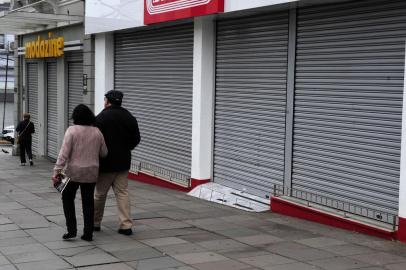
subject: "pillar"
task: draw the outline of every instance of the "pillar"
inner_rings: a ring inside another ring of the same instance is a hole
[[[108,91],[113,89],[114,85],[114,36],[108,33],[106,34],[97,34],[95,38],[95,79],[94,77],[95,85],[94,98],[95,114],[97,114],[104,109],[104,94]]]
[[[215,23],[211,16],[195,18],[194,25],[194,49],[193,72],[193,105],[192,144],[192,170],[191,168],[192,187],[208,181],[212,178],[213,158],[214,117],[213,115],[214,109],[215,79]]]

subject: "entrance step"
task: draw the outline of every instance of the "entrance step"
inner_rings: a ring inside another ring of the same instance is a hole
[[[270,210],[270,203],[268,199],[264,199],[232,188],[226,187],[216,183],[211,182],[198,186],[189,192],[188,195],[205,200],[225,205],[247,211],[252,212],[264,212]]]

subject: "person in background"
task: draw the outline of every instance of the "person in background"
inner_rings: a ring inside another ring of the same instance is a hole
[[[30,166],[34,165],[33,161],[32,150],[32,134],[35,133],[35,129],[34,125],[30,120],[30,114],[26,113],[22,116],[24,120],[19,123],[16,129],[16,131],[18,134],[18,140],[17,142],[20,146],[20,156],[21,166],[25,166],[26,164],[26,154],[28,155]]]
[[[120,223],[118,233],[125,235],[132,235],[132,225],[133,225],[130,213],[130,202],[128,192],[128,174],[131,163],[131,151],[140,143],[140,135],[137,121],[135,117],[128,111],[121,106],[123,97],[123,92],[112,90],[105,94],[104,103],[105,108],[96,118],[96,125],[101,131],[104,136],[109,153],[106,158],[101,159],[100,168],[100,174],[96,185],[95,196],[95,231],[100,231],[101,222],[103,217],[105,204],[108,191],[112,187],[116,197]]]
[[[105,157],[108,151],[102,134],[98,128],[94,127],[95,119],[95,115],[87,106],[80,104],[73,110],[72,117],[74,125],[67,129],[63,141],[54,170],[52,179],[55,185],[58,174],[62,171],[70,178],[70,182],[66,186],[62,193],[62,197],[64,214],[66,219],[67,233],[61,237],[66,240],[76,237],[77,233],[77,225],[74,202],[77,190],[80,186],[81,193],[84,225],[82,239],[88,241],[92,241],[93,237],[94,215],[94,191],[99,172],[99,157]]]

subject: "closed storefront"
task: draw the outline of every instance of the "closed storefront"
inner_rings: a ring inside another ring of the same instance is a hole
[[[141,142],[133,154],[133,163],[137,168],[133,168],[168,179],[186,184],[190,177],[191,157],[192,124],[193,38],[193,24],[188,24],[151,30],[115,34],[115,67],[115,89],[122,91],[124,95],[123,106],[131,111],[137,118],[141,132]]]
[[[246,191],[264,198],[269,196],[274,184],[283,184],[284,174],[285,122],[288,46],[289,12],[268,13],[261,15],[218,21],[217,26],[216,77],[214,147],[214,182],[230,187]]]
[[[274,211],[327,223],[349,228],[358,222],[367,222],[356,229],[362,231],[366,223],[382,226],[386,230],[395,229],[400,216],[406,229],[406,208],[403,199],[406,192],[403,174],[406,167],[406,159],[401,157],[403,136],[402,129],[406,122],[404,115],[406,19],[406,0],[346,0],[314,1],[310,0],[254,1],[207,1],[220,7],[196,14],[191,7],[185,7],[182,16],[170,8],[159,10],[158,14],[151,14],[148,5],[134,13],[137,20],[132,29],[106,26],[102,30],[89,23],[90,32],[95,35],[95,57],[97,92],[95,103],[99,111],[103,108],[103,94],[113,88],[124,92],[124,105],[138,118],[141,134],[141,144],[134,150],[131,179],[152,183],[188,191],[197,196],[248,209],[253,201],[263,202]],[[186,184],[181,189],[166,180]],[[239,203],[240,199],[252,200],[246,206]],[[101,13],[97,20],[105,20]],[[110,66],[114,58],[114,69]]]
[[[57,66],[56,62],[46,62],[46,73],[47,105],[46,104],[47,112],[46,116],[47,122],[47,136],[46,151],[47,157],[52,159],[56,159],[58,154],[58,136],[57,123],[58,119],[57,100]]]
[[[31,112],[36,131],[33,137],[33,150],[38,157],[46,157],[52,160],[56,160],[62,143],[65,131],[71,120],[70,121],[71,112],[75,106],[83,102],[83,87],[84,83],[83,74],[84,66],[88,68],[87,74],[90,74],[92,66],[90,61],[93,59],[92,52],[88,52],[88,64],[84,65],[83,60],[83,26],[79,24],[55,29],[51,31],[43,31],[30,34],[22,35],[19,41],[18,54],[24,66],[23,72],[26,80],[21,82],[21,86],[26,88],[27,96],[27,105],[21,112]],[[89,99],[85,103],[92,109],[92,104]],[[86,90],[92,92],[92,88]],[[94,86],[92,83],[89,88]]]
[[[31,116],[31,120],[35,127],[36,131],[32,137],[32,151],[35,156],[38,152],[38,130],[37,132],[38,126],[38,70],[38,63],[27,63],[26,66],[27,70],[26,75],[26,91],[27,95],[26,95],[28,103],[28,112]]]
[[[83,103],[83,54],[80,52],[75,52],[73,53],[67,53],[66,60],[67,60],[68,90],[68,124],[69,126],[73,125],[73,121],[71,117],[73,110],[79,104]]]
[[[354,1],[347,3],[305,8],[298,9],[297,48],[293,158],[292,185],[295,190],[302,190],[362,206],[377,209],[396,214],[398,207],[401,133],[406,27],[406,2],[402,0],[396,1]]]

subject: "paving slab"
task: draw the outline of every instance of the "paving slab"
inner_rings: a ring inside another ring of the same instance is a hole
[[[8,255],[7,256],[7,257],[13,264],[24,263],[40,261],[49,260],[58,258],[55,254],[50,251],[41,251],[31,250],[33,251],[28,251],[20,253],[16,253]]]
[[[266,255],[268,255],[271,253],[261,248],[251,247],[247,247],[249,248],[238,249],[226,250],[222,250],[218,251],[218,253],[226,257],[231,259],[235,259],[251,257]]]
[[[85,267],[81,267],[80,270],[131,270],[135,269],[133,268],[128,265],[124,263],[113,263],[109,264],[100,265]]]
[[[149,246],[156,247],[169,245],[182,244],[188,243],[188,242],[180,238],[176,237],[167,237],[165,238],[159,238],[144,240],[139,240],[143,243]]]
[[[24,263],[20,263],[15,266],[20,270],[56,270],[69,269],[73,269],[71,264],[70,264],[63,260],[59,258],[54,258],[54,259],[39,261]]]
[[[261,269],[268,270],[321,270],[323,269],[316,266],[300,262],[296,262],[298,263],[292,263],[280,265],[273,265],[264,267]]]
[[[67,248],[81,248],[79,247],[94,245],[91,243],[86,241],[82,241],[77,239],[68,241],[65,241],[61,239],[60,239],[56,241],[47,242],[43,242],[44,246],[52,250],[55,250]]]
[[[14,231],[3,231],[5,232],[0,231],[0,242],[1,244],[1,240],[8,239],[14,239],[22,237],[25,237],[29,235],[24,231],[22,230],[16,230]]]
[[[156,247],[156,248],[164,254],[173,255],[183,254],[188,253],[194,253],[207,251],[208,250],[203,247],[193,243],[184,243],[186,244],[182,244],[168,245]]]
[[[184,263],[178,261],[173,258],[166,256],[154,258],[149,259],[139,260],[136,267],[137,270],[156,270],[171,267],[179,267],[184,266]]]
[[[197,245],[199,245],[207,249],[208,250],[220,251],[221,250],[242,249],[250,247],[247,245],[232,239],[222,239],[220,240],[214,240],[199,242],[197,242]]]
[[[14,265],[10,264],[6,264],[8,265],[0,265],[0,270],[17,270],[17,269]]]
[[[226,270],[230,269],[241,270],[303,270],[338,269],[391,270],[406,269],[406,245],[338,229],[273,213],[250,213],[190,197],[183,193],[137,182],[130,181],[129,186],[134,224],[134,236],[125,236],[118,234],[117,205],[113,191],[109,192],[101,232],[94,233],[94,242],[81,241],[80,237],[83,224],[81,202],[79,193],[75,202],[79,235],[75,240],[64,241],[60,238],[66,231],[60,194],[51,187],[49,179],[53,164],[46,160],[37,159],[33,168],[29,167],[22,169],[18,166],[18,157],[7,157],[0,160],[0,270],[19,269],[29,270],[76,269],[127,270],[131,269],[158,270]]]
[[[260,234],[256,235],[241,237],[236,238],[236,240],[249,245],[256,246],[265,245],[273,243],[281,242],[286,241],[276,236],[275,236],[267,234]]]
[[[406,262],[402,262],[404,263],[401,263],[389,264],[384,267],[389,270],[402,270],[406,269]]]
[[[36,243],[37,241],[31,237],[18,237],[16,238],[10,238],[0,239],[0,247],[5,247],[17,245],[28,244],[32,243]]]
[[[7,231],[13,231],[18,230],[21,228],[15,224],[2,224],[4,225],[0,225],[0,231],[4,232]]]
[[[5,265],[10,264],[10,261],[6,259],[8,258],[4,257],[6,256],[0,255],[0,265]]]
[[[346,242],[336,239],[325,237],[317,237],[315,238],[311,238],[307,239],[297,240],[297,242],[314,248],[320,248],[346,244]]]
[[[208,263],[195,264],[192,266],[196,269],[201,270],[211,270],[215,269],[228,270],[241,270],[253,267],[251,266],[235,260],[223,260],[225,261],[207,262]]]
[[[33,251],[39,252],[41,251],[45,252],[49,250],[41,244],[39,243],[30,243],[32,244],[16,245],[12,245],[1,247],[0,248],[0,252],[5,255],[19,254],[21,253]]]
[[[375,265],[384,265],[396,263],[402,263],[406,262],[406,258],[388,253],[382,252],[379,252],[375,253],[371,253],[367,254],[357,255],[350,256],[350,258]]]
[[[255,267],[264,268],[276,265],[292,263],[295,263],[296,261],[279,255],[273,254],[269,254],[267,255],[263,255],[252,257],[242,258],[238,260],[242,262],[250,265]]]
[[[142,243],[135,240],[130,240],[128,241],[118,242],[103,244],[97,244],[97,246],[105,251],[110,252],[125,250],[136,249],[143,248],[147,248],[148,246]]]
[[[337,258],[332,258],[319,260],[309,261],[308,263],[319,267],[324,269],[333,270],[341,270],[356,269],[368,267],[373,266],[370,264],[357,260],[346,257],[335,257]]]
[[[261,234],[261,230],[257,229],[257,230],[249,228],[241,227],[239,228],[229,229],[225,230],[221,230],[216,232],[218,235],[222,235],[226,237],[235,239],[236,238],[251,236],[259,235]]]
[[[11,220],[6,217],[2,215],[0,215],[0,225],[11,224],[12,222]]]
[[[81,255],[81,254],[75,256],[69,257],[65,257],[65,260],[72,265],[76,267],[89,266],[101,264],[114,263],[119,262],[121,261],[117,258],[109,254],[104,252],[103,252],[98,253],[85,255]]]
[[[97,253],[98,248],[93,245],[87,245],[89,246],[75,247],[69,248],[55,249],[51,250],[58,256],[66,258],[67,257],[72,257],[77,255],[86,254],[92,254],[92,250],[93,251],[96,251],[94,252],[93,253]]]
[[[293,249],[289,250],[283,249],[276,251],[275,252],[275,253],[285,257],[297,260],[304,262],[313,260],[331,258],[338,256],[336,254],[319,249],[309,248],[300,248],[298,249]]]
[[[227,258],[219,254],[212,252],[199,252],[197,253],[189,253],[185,254],[173,255],[174,258],[186,264],[192,265],[195,264],[205,263],[209,262],[222,261],[227,260]]]
[[[215,240],[227,239],[227,237],[219,234],[216,234],[211,232],[203,231],[203,230],[199,233],[192,234],[188,235],[183,235],[178,237],[186,241],[194,243],[206,241]]]
[[[155,249],[150,247],[145,247],[147,248],[141,248],[125,250],[122,250],[111,252],[112,255],[124,262],[128,262],[130,261],[146,259],[160,257],[164,256],[165,255],[161,252]]]
[[[352,244],[346,244],[342,245],[339,245],[325,246],[322,248],[326,251],[339,255],[343,256],[356,255],[372,253],[376,252],[376,251],[370,248],[363,246]]]
[[[195,270],[197,269],[189,266],[182,266],[180,267],[173,267],[160,269],[163,270]]]

